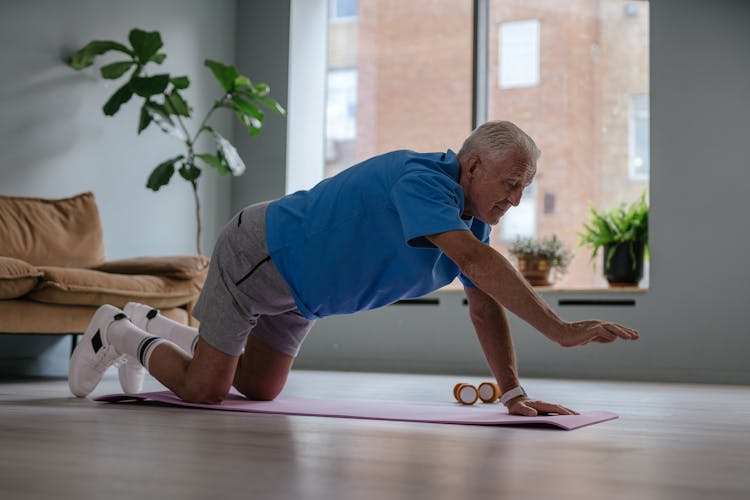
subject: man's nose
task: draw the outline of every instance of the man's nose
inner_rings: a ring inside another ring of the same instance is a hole
[[[523,193],[523,189],[524,188],[520,187],[511,192],[508,198],[509,202],[515,207],[516,207],[520,204]]]

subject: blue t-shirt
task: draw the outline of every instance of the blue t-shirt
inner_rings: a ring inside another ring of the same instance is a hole
[[[490,227],[477,219],[461,219],[464,206],[463,190],[458,182],[459,162],[454,152],[424,154],[401,150],[371,158],[319,183],[310,190],[293,193],[271,203],[266,213],[266,238],[271,258],[290,288],[300,312],[309,319],[368,310],[387,305],[401,299],[418,297],[448,285],[461,271],[444,253],[429,242],[424,236],[455,230],[470,230],[481,241],[488,243]],[[474,286],[461,274],[460,278],[466,286]]]

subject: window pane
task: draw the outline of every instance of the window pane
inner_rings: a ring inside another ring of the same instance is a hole
[[[410,149],[422,152],[453,150],[457,152],[472,127],[472,2],[463,0],[359,0],[357,16],[350,22],[329,22],[328,85],[326,128],[326,176],[330,176],[351,165],[375,155],[398,149]]]
[[[635,94],[630,96],[630,120],[629,127],[630,131],[629,144],[630,157],[629,158],[630,176],[631,180],[648,180],[650,164],[649,129],[650,118],[649,117],[649,106],[647,94]]]
[[[338,20],[356,17],[358,14],[358,0],[329,0],[329,18]]]
[[[531,198],[533,203],[511,209],[504,218],[510,217],[508,224],[503,221],[492,233],[492,245],[508,256],[506,243],[516,234],[533,234],[539,237],[556,234],[576,252],[566,277],[558,284],[570,287],[607,286],[601,275],[601,261],[593,270],[588,248],[578,248],[578,233],[587,217],[589,202],[600,208],[611,208],[622,202],[634,202],[648,186],[649,159],[648,104],[648,25],[648,3],[644,1],[594,0],[583,2],[562,2],[555,0],[490,0],[489,28],[488,119],[509,119],[530,133],[542,151],[533,190],[527,190],[522,203]],[[513,63],[513,57],[527,62]]]
[[[525,87],[538,85],[539,81],[539,20],[519,21],[505,22],[500,24],[499,44],[499,79],[501,88]]]
[[[498,235],[503,243],[509,244],[514,242],[518,238],[532,238],[537,236],[536,182],[534,182],[524,190],[524,193],[520,204],[507,212],[501,219],[497,229],[493,229]]]
[[[327,80],[326,131],[326,158],[335,159],[338,155],[347,154],[337,149],[352,143],[356,137],[357,75],[356,69],[339,69],[337,70],[329,70]]]

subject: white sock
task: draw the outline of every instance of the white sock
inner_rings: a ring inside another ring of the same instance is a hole
[[[198,338],[198,330],[194,328],[175,321],[163,315],[156,309],[146,305],[137,303],[130,303],[128,310],[134,323],[144,325],[144,331],[169,340],[186,352],[191,355],[194,353],[195,348]]]
[[[157,345],[169,341],[163,338],[151,335],[138,327],[128,320],[123,320],[114,322],[107,328],[107,341],[114,347],[117,352],[131,356],[138,360],[144,367],[149,368],[149,361],[150,357]]]

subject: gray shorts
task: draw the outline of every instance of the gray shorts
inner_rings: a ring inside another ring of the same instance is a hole
[[[199,333],[201,338],[217,349],[230,355],[240,355],[245,345],[248,335],[253,335],[285,354],[296,357],[301,344],[315,322],[307,319],[298,310],[289,288],[270,258],[265,236],[265,214],[269,202],[262,202],[245,208],[235,215],[223,229],[215,245],[206,281],[200,296],[193,310],[193,316],[200,321]]]

